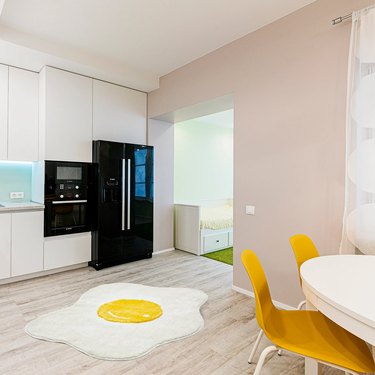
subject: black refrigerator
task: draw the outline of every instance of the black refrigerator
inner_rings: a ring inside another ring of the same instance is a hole
[[[154,189],[153,147],[149,146],[114,142],[99,140],[93,142],[94,183],[95,189],[94,220],[96,224],[92,233],[92,260],[89,264],[97,270],[108,267],[132,261],[151,257],[153,250],[153,211]]]

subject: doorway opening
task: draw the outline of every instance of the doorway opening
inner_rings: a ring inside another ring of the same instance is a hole
[[[223,262],[229,264],[233,264],[233,131],[234,127],[233,108],[180,122],[174,123],[174,196],[175,218],[175,248]]]

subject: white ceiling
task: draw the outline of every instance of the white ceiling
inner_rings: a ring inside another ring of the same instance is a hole
[[[0,18],[1,34],[0,38],[54,55],[71,59],[75,56],[87,65],[91,55],[93,63],[100,61],[100,69],[104,69],[105,63],[118,68],[121,64],[149,76],[160,77],[206,54],[290,13],[316,0],[58,0],[6,0]]]

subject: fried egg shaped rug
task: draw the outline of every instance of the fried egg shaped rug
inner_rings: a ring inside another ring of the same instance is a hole
[[[187,288],[161,288],[129,283],[115,283],[102,285],[89,290],[82,295],[76,303],[69,307],[43,315],[28,323],[25,328],[26,333],[35,338],[55,342],[64,343],[88,355],[99,359],[112,360],[130,360],[143,356],[159,345],[191,336],[203,328],[204,322],[199,309],[207,300],[207,295],[199,290]]]

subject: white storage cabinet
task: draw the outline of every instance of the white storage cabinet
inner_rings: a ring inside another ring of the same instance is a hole
[[[11,258],[11,213],[0,213],[0,272],[0,279],[9,278],[11,275],[11,264],[10,266]]]
[[[38,74],[26,70],[0,65],[0,160],[28,161],[34,161],[38,160],[39,124],[38,120],[39,94],[38,86],[39,84]]]
[[[147,94],[135,90],[109,83],[100,81],[93,79],[93,139],[138,144],[146,144],[147,106]]]
[[[7,146],[8,142],[8,66],[0,65],[0,160],[7,160],[8,152]]]
[[[12,213],[11,238],[12,238],[11,257],[11,277],[18,276],[41,271],[43,270],[43,229],[44,215],[43,211],[32,211],[30,212],[16,212]]]
[[[38,144],[39,136],[38,125],[39,89],[38,91],[39,79],[38,74],[36,73],[17,68],[9,67],[9,95],[8,130],[8,160],[33,161],[38,160]]]
[[[45,238],[44,243],[44,270],[48,270],[84,263],[91,261],[91,234],[89,231],[88,233],[84,233],[52,237]]]
[[[0,213],[0,279],[2,279],[43,271],[43,211],[30,211],[27,212]]]
[[[88,162],[92,162],[92,79],[87,77],[50,67],[45,67],[40,74],[40,132],[40,159],[49,160],[77,161]]]

